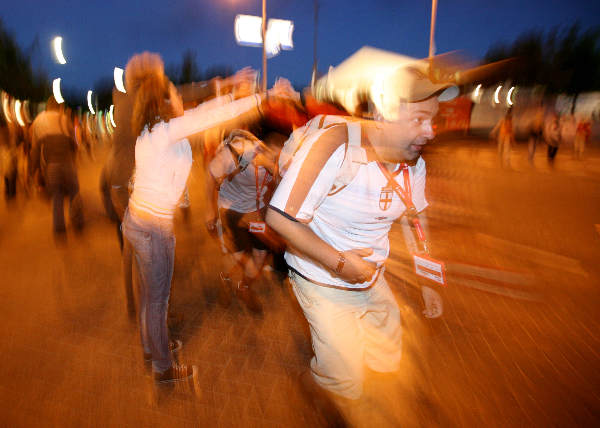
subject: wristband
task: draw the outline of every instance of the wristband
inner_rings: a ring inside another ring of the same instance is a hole
[[[338,258],[338,262],[334,272],[339,275],[342,271],[346,260],[344,255],[341,251],[337,254],[339,254]]]

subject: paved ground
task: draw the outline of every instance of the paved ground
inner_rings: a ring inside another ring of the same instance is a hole
[[[420,317],[420,303],[398,231],[394,230],[388,277],[401,303],[405,328],[403,368],[395,379],[370,379],[366,391],[381,396],[380,404],[369,403],[369,426],[596,426],[600,421],[599,295],[600,275],[600,150],[593,146],[584,162],[572,161],[568,147],[560,148],[554,168],[548,166],[543,152],[538,152],[533,168],[526,160],[524,145],[517,146],[510,169],[500,169],[491,143],[473,139],[437,141],[427,151],[431,237],[436,255],[447,261],[449,286],[444,290],[445,316],[429,322]],[[103,156],[100,150],[96,163],[82,159],[80,177],[88,224],[82,237],[69,233],[67,248],[56,248],[52,239],[50,205],[42,198],[20,196],[13,204],[0,203],[0,301],[2,306],[0,384],[0,425],[14,427],[43,426],[317,426],[323,423],[312,413],[296,387],[295,376],[306,368],[311,352],[307,328],[287,284],[267,275],[258,286],[266,310],[263,318],[255,318],[236,302],[226,310],[216,304],[216,282],[220,261],[219,249],[203,230],[200,171],[195,171],[190,182],[192,209],[189,221],[177,220],[177,246],[172,308],[184,317],[173,333],[184,342],[181,360],[199,365],[199,391],[155,389],[144,375],[136,327],[126,317],[118,247],[113,226],[103,217],[96,185]]]

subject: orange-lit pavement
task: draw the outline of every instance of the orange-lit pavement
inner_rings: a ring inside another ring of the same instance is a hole
[[[441,320],[427,321],[421,317],[418,296],[398,278],[407,274],[399,231],[392,231],[393,251],[388,268],[389,279],[401,300],[405,329],[403,367],[391,390],[381,390],[382,404],[371,406],[371,426],[594,426],[600,422],[600,232],[600,149],[592,146],[583,162],[572,160],[570,147],[560,148],[554,169],[548,166],[541,146],[532,169],[526,160],[526,147],[522,142],[513,154],[511,170],[500,169],[492,143],[473,139],[435,144],[427,151],[431,238],[435,253],[447,262],[449,287],[444,291],[445,313]],[[192,210],[188,222],[178,219],[172,308],[184,318],[173,332],[185,343],[180,360],[199,365],[198,393],[156,390],[144,375],[136,326],[127,319],[120,270],[119,251],[114,228],[103,215],[97,185],[102,156],[94,164],[86,158],[80,162],[80,181],[88,222],[82,237],[69,232],[67,247],[58,249],[52,240],[50,203],[39,197],[19,197],[13,204],[0,203],[0,333],[0,425],[14,427],[45,426],[245,426],[318,426],[322,421],[312,414],[297,388],[295,378],[307,365],[311,352],[307,327],[288,287],[274,276],[259,283],[259,293],[265,309],[264,318],[253,317],[236,301],[226,310],[215,302],[220,253],[203,228],[201,174],[193,171],[190,183]],[[376,391],[381,382],[375,379],[367,385],[368,392]]]

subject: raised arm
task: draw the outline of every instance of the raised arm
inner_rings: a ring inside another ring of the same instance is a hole
[[[170,120],[168,123],[169,141],[175,142],[194,134],[201,132],[232,120],[234,121],[259,120],[261,113],[260,106],[263,99],[263,95],[254,95],[234,101],[231,96],[220,97],[201,104],[196,108],[186,111],[184,115]]]
[[[234,101],[231,95],[217,98],[202,104],[193,109],[186,111],[184,115],[170,120],[168,124],[169,140],[175,142],[192,135],[222,125],[227,131],[239,127],[241,123],[250,123],[258,121],[262,116],[262,104],[267,98],[265,93],[251,95]],[[296,94],[288,81],[284,79],[279,79],[269,91],[269,97],[293,98]]]

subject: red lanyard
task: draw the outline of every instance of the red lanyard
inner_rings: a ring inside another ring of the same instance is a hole
[[[260,197],[262,193],[262,190],[266,184],[267,178],[269,174],[269,173],[265,168],[265,174],[262,183],[259,188],[259,182],[258,171],[259,167],[257,165],[253,165],[255,170],[256,195],[256,207],[258,212],[260,209]]]
[[[388,181],[388,185],[395,191],[403,202],[406,208],[405,212],[408,218],[408,219],[416,230],[419,240],[425,243],[426,241],[424,232],[417,215],[417,211],[412,200],[412,194],[410,182],[410,176],[408,166],[406,163],[401,164],[400,169],[394,174],[398,174],[400,171],[403,173],[404,189],[397,183],[394,177],[386,167],[381,162],[377,161],[378,166]]]

